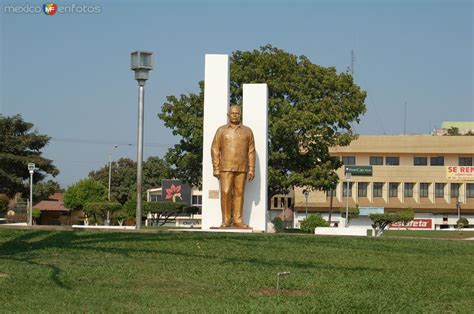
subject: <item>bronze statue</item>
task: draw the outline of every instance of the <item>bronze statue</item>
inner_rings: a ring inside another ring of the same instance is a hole
[[[249,228],[242,220],[243,208],[245,185],[247,176],[250,182],[254,179],[255,171],[255,148],[254,137],[251,129],[241,124],[241,114],[240,107],[235,105],[230,105],[228,113],[229,123],[223,126],[219,127],[212,142],[211,153],[213,168],[213,174],[220,182],[222,221],[221,228],[226,228],[231,226],[231,209],[233,209],[233,226],[237,228]]]

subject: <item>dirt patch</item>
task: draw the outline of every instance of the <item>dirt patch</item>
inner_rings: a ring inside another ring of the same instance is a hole
[[[281,289],[277,290],[276,288],[263,288],[257,291],[257,295],[268,296],[282,295],[287,296],[305,296],[309,294],[309,292],[305,290],[297,289]]]
[[[5,278],[9,277],[9,275],[5,273],[1,273],[0,271],[0,280],[1,278]]]

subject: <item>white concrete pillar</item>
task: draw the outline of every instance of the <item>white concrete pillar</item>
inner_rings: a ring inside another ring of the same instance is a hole
[[[211,147],[213,138],[217,129],[221,126],[227,123],[227,115],[230,91],[229,86],[230,76],[228,55],[220,55],[206,54],[205,59],[205,79],[204,102],[203,133],[203,163],[202,182],[203,186],[202,205],[202,230],[208,230],[212,227],[219,227],[222,221],[221,218],[219,182],[213,175],[211,155]]]
[[[268,91],[267,84],[243,84],[243,124],[252,129],[254,135],[256,155],[255,179],[251,182],[247,182],[244,199],[244,212],[243,216],[244,222],[254,229],[254,231],[266,231],[267,221],[267,180],[268,158],[267,153],[268,149],[267,145],[268,141]]]

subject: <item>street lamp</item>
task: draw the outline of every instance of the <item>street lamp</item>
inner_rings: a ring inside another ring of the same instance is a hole
[[[305,211],[305,216],[307,220],[308,216],[308,203],[309,191],[307,190],[303,190],[303,193],[305,197],[306,207],[305,205],[306,210]]]
[[[456,202],[457,211],[458,219],[457,218],[458,222],[461,217],[461,198],[459,195],[458,198]]]
[[[144,113],[144,87],[145,83],[148,78],[148,72],[153,69],[153,53],[144,51],[136,51],[131,53],[131,70],[135,71],[135,78],[137,81],[139,87],[138,108],[138,123],[137,146],[137,192],[136,215],[136,230],[141,228],[142,186],[142,174],[143,152],[143,135]]]
[[[346,195],[346,212],[345,227],[348,227],[349,221],[349,191],[350,185],[351,173],[346,173],[345,177],[346,179],[347,184]]]
[[[28,168],[30,176],[30,195],[29,206],[28,225],[31,226],[32,224],[32,211],[33,193],[33,175],[35,168],[35,164],[33,163],[28,163]]]

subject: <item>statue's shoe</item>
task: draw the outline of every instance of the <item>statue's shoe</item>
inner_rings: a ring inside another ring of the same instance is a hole
[[[230,223],[225,223],[221,224],[220,228],[226,228],[230,227]]]
[[[237,228],[249,228],[249,226],[243,223],[236,222],[235,224],[234,222],[234,227]]]

